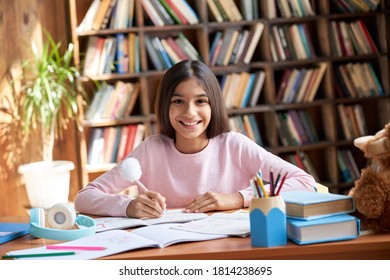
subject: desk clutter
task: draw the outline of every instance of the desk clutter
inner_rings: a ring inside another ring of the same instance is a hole
[[[120,218],[108,217],[94,219],[97,226],[94,234],[66,242],[29,249],[8,252],[3,259],[94,259],[122,252],[143,248],[163,248],[178,243],[211,240],[232,237],[240,238],[251,236],[252,247],[261,247],[282,246],[286,245],[288,239],[300,245],[352,239],[357,238],[360,233],[360,220],[349,214],[355,210],[354,200],[348,196],[325,193],[292,191],[264,198],[255,197],[249,211],[243,209],[232,213],[216,213],[209,215],[202,213],[183,213],[179,210],[168,210],[165,216],[155,219],[142,220],[129,218]],[[8,227],[9,231],[20,232],[20,236],[27,234],[26,229],[26,223],[21,229]],[[265,209],[261,204],[264,200],[273,201]],[[264,217],[262,222],[256,220],[260,212]],[[270,217],[268,213],[277,211],[277,215]],[[252,216],[249,214],[255,210],[256,215]],[[4,231],[0,232],[0,236],[5,235]],[[124,230],[124,229],[135,228],[131,231]],[[12,239],[5,240],[3,237],[3,243]],[[264,226],[264,221],[268,222]],[[1,231],[5,227],[0,227]]]

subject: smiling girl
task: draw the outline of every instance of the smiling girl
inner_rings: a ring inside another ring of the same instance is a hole
[[[148,137],[126,157],[136,158],[140,163],[142,174],[140,180],[149,190],[134,198],[119,193],[133,184],[121,176],[120,167],[116,166],[90,183],[76,195],[75,208],[81,213],[110,216],[125,216],[139,218],[160,217],[165,207],[180,208],[187,212],[205,212],[219,210],[237,209],[249,206],[252,195],[250,181],[261,168],[265,181],[269,181],[268,175],[271,168],[289,173],[283,185],[283,191],[300,190],[314,191],[315,181],[313,177],[294,165],[269,152],[242,134],[229,130],[228,116],[219,84],[213,72],[202,62],[185,60],[176,64],[165,73],[159,85],[156,102],[156,114],[159,134]]]

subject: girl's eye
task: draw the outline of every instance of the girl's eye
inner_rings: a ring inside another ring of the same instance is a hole
[[[198,102],[196,103],[201,104],[207,104],[208,103],[208,99],[200,99],[196,101]]]
[[[183,102],[184,101],[179,99],[175,99],[171,101],[172,103],[177,104],[182,104]]]

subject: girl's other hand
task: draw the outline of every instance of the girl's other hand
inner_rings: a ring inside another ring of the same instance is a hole
[[[187,213],[200,213],[212,211],[217,210],[224,210],[239,209],[243,207],[244,201],[243,196],[239,193],[230,193],[226,194],[213,192],[210,191],[197,198],[187,207],[183,211]]]

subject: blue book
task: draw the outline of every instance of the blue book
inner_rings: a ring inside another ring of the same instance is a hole
[[[221,31],[217,31],[214,37],[213,43],[212,43],[210,51],[210,61],[211,61],[214,55],[215,50],[219,40],[220,40],[222,36],[222,32]]]
[[[30,224],[24,223],[9,223],[1,222],[0,225],[0,244],[10,241],[17,238],[25,235],[29,233],[30,229]]]
[[[287,235],[289,239],[296,243],[301,245],[308,244],[330,242],[337,241],[354,239],[358,237],[360,233],[360,220],[353,216],[346,214],[339,214],[324,218],[309,221],[287,218]]]
[[[355,211],[355,203],[352,196],[329,193],[323,193],[303,191],[291,191],[287,192],[282,192],[281,194],[286,204],[286,214],[288,218],[292,218],[304,220],[310,220],[322,218],[337,214],[350,213]]]
[[[116,72],[119,74],[124,74],[125,72],[124,64],[125,58],[125,49],[124,51],[125,45],[125,35],[121,33],[117,34],[116,35],[117,43],[116,62]]]
[[[252,89],[254,83],[255,77],[255,73],[251,73],[250,76],[248,85],[245,91],[245,93],[244,97],[242,101],[241,108],[243,108],[247,107]]]

